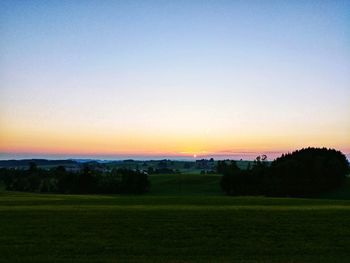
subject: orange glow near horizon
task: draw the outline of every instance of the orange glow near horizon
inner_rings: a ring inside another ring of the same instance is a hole
[[[140,5],[130,1],[107,1],[103,4],[84,5],[77,1],[63,1],[57,4],[53,1],[38,5],[28,1],[2,1],[0,9],[1,25],[0,70],[0,159],[22,153],[37,155],[88,156],[185,156],[189,158],[215,155],[222,156],[287,152],[306,147],[323,147],[339,149],[348,155],[350,151],[350,88],[349,1],[316,1],[312,3],[305,1],[267,1],[265,9],[259,1],[144,1]]]
[[[50,131],[46,125],[42,129],[38,127],[30,129],[28,128],[22,130],[16,129],[8,130],[2,129],[0,133],[0,152],[5,153],[49,154],[66,155],[98,156],[100,155],[111,156],[115,155],[136,156],[159,156],[190,157],[199,158],[202,156],[207,156],[218,155],[222,156],[235,154],[254,153],[259,154],[269,152],[277,152],[282,153],[309,146],[335,148],[340,150],[347,154],[350,148],[349,145],[343,145],[346,135],[328,138],[324,136],[289,134],[284,134],[283,136],[264,134],[257,135],[253,134],[235,134],[231,136],[229,133],[215,134],[213,131],[210,135],[205,133],[195,135],[190,133],[170,134],[162,131],[156,132],[126,131],[118,133],[102,132],[93,131],[79,132],[79,129],[72,131],[54,129]]]

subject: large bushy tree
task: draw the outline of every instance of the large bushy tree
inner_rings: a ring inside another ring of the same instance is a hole
[[[305,148],[294,152],[283,155],[275,160],[269,165],[260,158],[256,160],[252,166],[245,170],[240,170],[234,162],[228,163],[224,161],[218,163],[217,169],[219,173],[223,174],[221,181],[221,186],[224,192],[229,195],[255,195],[257,194],[269,196],[291,196],[302,197],[313,196],[334,190],[342,185],[349,171],[349,164],[344,154],[339,151],[333,149],[319,148]]]
[[[270,172],[271,182],[276,183],[275,193],[270,193],[277,195],[300,196],[311,196],[333,190],[341,186],[344,181],[349,170],[349,164],[344,154],[337,150],[324,148],[306,148],[282,156],[278,158],[271,163]]]

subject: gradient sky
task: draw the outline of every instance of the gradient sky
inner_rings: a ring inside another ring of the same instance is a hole
[[[73,157],[178,156],[242,156],[248,158],[265,152],[270,156],[308,146],[322,146],[340,149],[345,153],[350,153],[350,1],[164,1],[0,1],[0,158],[40,157]]]

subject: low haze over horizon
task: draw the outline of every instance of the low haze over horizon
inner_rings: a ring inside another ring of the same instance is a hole
[[[214,1],[1,1],[0,9],[0,159],[45,158],[95,158],[99,159],[154,158],[200,158],[204,157],[250,159],[260,154],[266,154],[272,159],[283,153],[309,146],[335,148],[350,156],[350,1]]]

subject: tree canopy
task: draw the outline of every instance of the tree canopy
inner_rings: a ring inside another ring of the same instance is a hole
[[[225,193],[229,195],[257,195],[255,194],[270,196],[294,196],[301,197],[314,196],[322,193],[331,191],[341,186],[349,172],[349,163],[344,154],[337,150],[324,148],[306,148],[285,154],[270,163],[264,162],[265,158],[257,158],[253,165],[244,170],[240,169],[235,162],[228,163],[224,161],[220,161],[217,166],[217,171],[223,175],[221,182],[221,186]]]
[[[37,168],[35,164],[31,162],[29,169],[25,170],[15,169],[0,169],[0,177],[4,182],[7,190],[34,192],[47,192],[73,194],[96,194],[100,193],[107,194],[143,194],[149,190],[149,182],[147,174],[137,171],[126,169],[114,169],[110,172],[102,172],[95,170],[88,166],[86,166],[79,172],[68,172],[63,166],[59,166],[55,169],[47,170]]]

